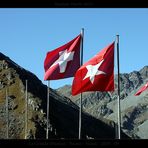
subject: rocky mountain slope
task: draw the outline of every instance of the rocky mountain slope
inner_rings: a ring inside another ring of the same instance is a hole
[[[145,84],[148,80],[148,66],[144,66],[141,70],[137,71],[134,71],[128,74],[129,73],[120,74],[120,80],[121,98],[120,96],[121,102],[121,114],[122,130],[134,138],[147,139],[148,139],[148,130],[147,132],[148,126],[148,91],[143,92],[140,96],[134,96],[134,95],[139,88]],[[116,88],[114,92],[86,92],[82,94],[83,97],[82,102],[84,111],[88,112],[89,113],[93,116],[98,118],[102,117],[117,122],[117,90]],[[79,105],[79,101],[80,95],[74,96],[71,95],[71,88],[70,84],[60,88],[56,91],[68,97],[74,102],[78,105]],[[115,76],[115,86],[117,86],[117,76]]]
[[[28,131],[27,138],[32,139],[46,139],[46,125],[47,119],[46,121],[47,95],[47,86],[43,85],[41,81],[32,73],[26,70],[18,65],[9,58],[4,55],[5,54],[0,53],[0,139],[6,139],[7,119],[9,120],[9,139],[25,139],[25,104],[26,106],[25,97],[25,89],[26,91],[25,85],[26,79],[28,82]],[[78,139],[78,127],[79,107],[68,98],[66,96],[60,95],[57,91],[50,88],[50,101],[49,108],[50,108],[49,112],[50,120],[49,135],[49,139]],[[96,118],[83,111],[82,116],[82,138],[85,139],[93,138],[94,139],[105,139],[103,138],[111,139],[115,139],[116,137],[115,133],[116,125],[113,121],[100,117]],[[7,92],[8,100],[9,104],[8,107],[9,118],[6,118],[6,90]],[[122,136],[124,139],[129,138],[123,131]]]

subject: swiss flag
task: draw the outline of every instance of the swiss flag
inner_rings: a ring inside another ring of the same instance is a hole
[[[45,71],[44,80],[53,80],[66,78],[74,76],[75,73],[80,66],[80,47],[81,35],[79,35],[72,40],[66,44],[54,50],[47,53],[44,63],[44,67]]]
[[[136,96],[140,95],[140,94],[148,88],[148,82],[138,90],[135,95]]]
[[[102,50],[90,60],[80,67],[77,71],[74,78],[72,86],[72,95],[76,95],[82,92],[93,91],[114,91],[114,42]]]

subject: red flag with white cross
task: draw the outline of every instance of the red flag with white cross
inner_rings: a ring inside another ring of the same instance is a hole
[[[72,86],[72,95],[76,95],[82,92],[93,91],[114,91],[114,41],[113,43],[109,45],[105,48],[102,50],[90,60],[80,67],[77,71],[74,78]]]
[[[148,82],[138,90],[135,95],[136,96],[140,95],[140,94],[148,88]]]
[[[81,35],[79,35],[72,40],[66,44],[54,50],[47,53],[44,63],[44,67],[45,71],[44,80],[54,80],[66,78],[71,77],[73,77],[75,73],[80,66],[80,49]]]

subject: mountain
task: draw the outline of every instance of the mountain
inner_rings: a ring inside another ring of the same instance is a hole
[[[140,96],[134,96],[134,95],[137,91],[141,87],[148,81],[148,66],[144,66],[141,70],[137,71],[134,71],[130,73],[126,73],[120,74],[120,86],[121,92],[120,90],[121,116],[122,130],[127,134],[136,139],[148,139],[148,133],[146,129],[148,128],[148,91],[143,92]],[[97,118],[104,117],[102,118],[109,119],[116,122],[114,123],[117,123],[117,75],[115,75],[115,91],[110,93],[108,92],[86,92],[82,94],[83,97],[82,102],[84,111],[88,113]],[[80,94],[76,96],[72,96],[71,93],[71,87],[70,85],[66,85],[56,90],[60,93],[65,96],[69,97],[75,104],[79,105],[79,102]]]
[[[28,91],[27,93],[28,99],[28,130],[27,139],[46,139],[46,126],[47,118],[46,120],[47,104],[47,86],[42,83],[34,74],[26,70],[14,62],[8,57],[1,53],[0,54],[0,139],[6,139],[7,119],[9,120],[9,139],[25,139],[25,108],[26,104],[25,100],[26,96],[26,79],[28,83],[27,88]],[[50,98],[49,102],[49,113],[50,121],[49,119],[50,124],[49,131],[49,139],[78,139],[78,128],[79,108],[76,104],[67,97],[54,90],[50,88],[49,93]],[[113,121],[101,117],[97,118],[85,112],[82,112],[82,139],[105,139],[103,138],[111,139],[115,139],[116,137],[115,133],[116,125]],[[8,119],[6,112],[6,92],[7,90],[8,106]],[[130,137],[122,131],[121,135],[123,139],[129,139]]]

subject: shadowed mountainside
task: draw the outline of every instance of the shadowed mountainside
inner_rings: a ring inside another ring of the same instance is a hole
[[[28,139],[45,139],[46,135],[46,114],[47,98],[46,100],[47,94],[47,86],[42,83],[34,74],[26,70],[18,65],[5,55],[0,52],[0,139],[6,139],[6,107],[5,108],[6,100],[6,89],[8,94],[9,108],[9,139],[24,139],[25,135],[24,133],[25,131],[25,81],[28,80],[28,136],[27,134]],[[50,88],[50,102],[49,107],[50,105],[49,116],[50,116],[49,139],[78,139],[78,125],[79,107],[68,98],[58,93],[54,90]],[[101,117],[98,119],[92,116],[87,113],[83,112],[82,115],[82,138],[87,139],[91,138],[95,139],[99,138],[100,139],[108,138],[106,139],[115,139],[115,130],[116,126],[114,122],[107,119]],[[122,138],[126,139],[130,138],[126,134],[122,132]]]

